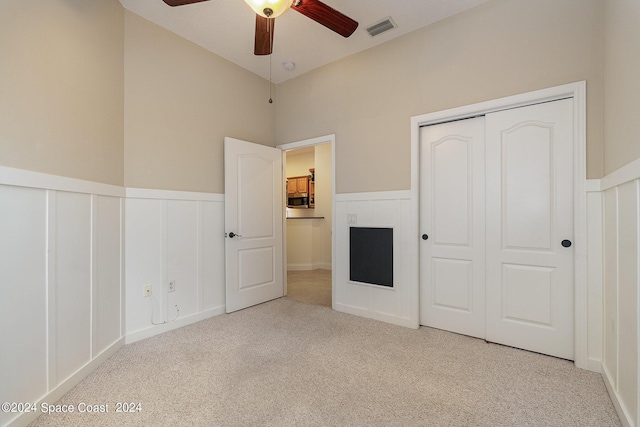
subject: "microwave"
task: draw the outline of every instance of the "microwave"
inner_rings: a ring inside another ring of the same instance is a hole
[[[301,196],[296,196],[298,195],[294,196],[288,197],[287,207],[292,208],[308,208],[309,203],[309,199],[307,195]]]

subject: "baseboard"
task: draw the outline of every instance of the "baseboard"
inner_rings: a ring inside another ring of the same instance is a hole
[[[416,328],[411,319],[398,317],[383,313],[368,310],[339,303],[335,303],[333,308],[337,311],[358,316],[393,324],[396,325],[416,329]]]
[[[321,262],[319,263],[315,263],[314,265],[314,269],[327,270],[332,270],[332,264],[329,262]]]
[[[602,365],[601,360],[592,358],[588,358],[587,360],[587,364],[586,369],[593,372],[598,373],[602,373]]]
[[[600,365],[602,366],[601,373],[603,379],[607,390],[621,422],[624,427],[636,427],[632,422],[627,410],[614,388],[610,379],[610,375],[608,371],[604,365]]]
[[[287,264],[287,271],[308,271],[321,269],[322,270],[331,270],[332,266],[331,263],[314,263],[312,264],[306,263],[302,264]]]
[[[306,263],[302,264],[287,264],[287,270],[290,271],[304,271],[313,270],[313,265],[311,264]]]
[[[127,334],[125,340],[126,344],[128,344],[157,335],[194,323],[222,314],[226,313],[226,308],[224,305],[216,307],[188,316],[176,320],[165,324],[151,326],[147,328],[132,332]]]
[[[77,371],[70,377],[39,400],[36,403],[38,410],[35,412],[30,412],[24,413],[15,418],[7,424],[7,426],[16,427],[25,426],[34,421],[41,413],[39,409],[43,403],[54,404],[98,367],[108,360],[112,356],[125,345],[125,339],[121,338],[110,346],[88,363]]]

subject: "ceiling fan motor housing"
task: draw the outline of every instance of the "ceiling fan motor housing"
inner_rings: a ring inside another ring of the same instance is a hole
[[[293,4],[294,0],[245,0],[246,3],[259,15],[265,18],[275,18],[281,15],[285,11]]]

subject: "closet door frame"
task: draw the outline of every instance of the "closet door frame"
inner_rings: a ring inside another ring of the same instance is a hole
[[[574,106],[574,114],[573,118],[574,134],[573,148],[574,156],[574,234],[575,238],[574,265],[574,362],[577,367],[585,369],[598,370],[594,363],[590,363],[588,356],[588,308],[587,263],[586,192],[587,185],[586,170],[586,82],[582,81],[517,95],[465,106],[412,117],[411,122],[411,176],[412,224],[414,239],[412,262],[416,277],[420,277],[419,248],[420,236],[419,211],[420,155],[419,151],[420,139],[420,127],[469,118],[493,112],[563,99],[572,98]],[[419,313],[419,280],[413,284],[414,306],[411,310],[415,313]]]

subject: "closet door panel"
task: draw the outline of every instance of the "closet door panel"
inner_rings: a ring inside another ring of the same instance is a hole
[[[573,100],[562,100],[493,113],[486,116],[487,254],[487,320],[487,340],[573,360],[573,245],[569,246],[573,238]]]
[[[484,292],[484,118],[471,119],[425,127],[421,130],[421,225],[423,236],[420,249],[421,267],[421,324],[477,337],[484,337],[485,302]]]

